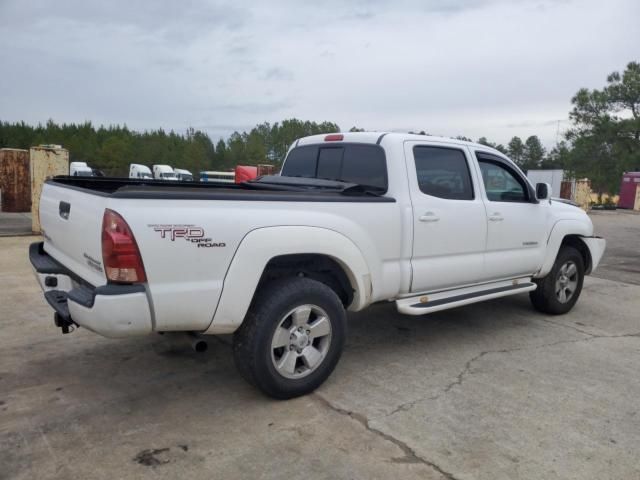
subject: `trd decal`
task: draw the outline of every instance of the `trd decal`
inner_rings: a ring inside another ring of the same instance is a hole
[[[199,248],[225,247],[227,245],[223,242],[214,242],[211,237],[206,237],[203,228],[193,225],[178,225],[156,224],[147,225],[160,235],[160,238],[172,240],[172,242],[179,241],[185,241],[195,245]]]

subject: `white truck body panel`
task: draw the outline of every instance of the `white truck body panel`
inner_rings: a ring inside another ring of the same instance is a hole
[[[195,331],[209,333],[231,333],[242,323],[268,261],[283,255],[311,254],[323,255],[337,262],[343,269],[354,292],[349,309],[358,311],[377,301],[396,300],[401,311],[415,315],[409,304],[415,296],[453,290],[482,289],[484,284],[506,282],[543,275],[549,270],[565,235],[582,237],[591,253],[593,270],[597,265],[604,249],[604,240],[593,237],[593,227],[587,215],[578,208],[546,200],[538,202],[491,201],[477,157],[482,152],[526,178],[505,156],[485,146],[451,139],[407,134],[344,133],[343,143],[378,145],[385,152],[388,188],[383,198],[341,199],[320,202],[311,198],[292,201],[270,200],[268,194],[258,199],[240,190],[215,200],[195,196],[177,199],[144,195],[128,198],[126,191],[107,194],[50,182],[44,186],[40,210],[45,239],[44,251],[93,287],[107,286],[101,255],[101,226],[104,209],[110,209],[123,216],[134,235],[146,270],[145,294],[130,294],[134,306],[117,305],[117,297],[95,301],[103,310],[98,319],[91,317],[91,310],[69,301],[71,310],[88,328],[107,336],[121,336],[156,331]],[[413,149],[422,146],[462,151],[473,186],[474,198],[466,200],[446,199],[423,193],[417,180]],[[324,135],[302,138],[291,147],[328,146]],[[121,306],[140,313],[140,321],[133,321],[131,315],[117,312]],[[60,201],[71,204],[68,218],[61,218]],[[154,176],[163,171],[172,168],[154,164]],[[191,187],[161,185],[170,189]],[[117,317],[110,324],[109,315]]]

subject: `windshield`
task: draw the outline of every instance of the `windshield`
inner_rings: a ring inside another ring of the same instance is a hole
[[[161,178],[173,179],[177,178],[175,173],[171,172],[166,172],[161,174]]]
[[[93,176],[93,172],[90,170],[84,170],[80,171],[76,171],[74,174],[74,175],[79,176]]]
[[[141,178],[152,178],[152,175],[148,173],[140,173],[137,175]]]
[[[186,181],[192,181],[193,179],[193,175],[183,174],[179,177],[181,177],[181,180]]]

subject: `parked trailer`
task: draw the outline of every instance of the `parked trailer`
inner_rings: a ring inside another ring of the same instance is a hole
[[[205,182],[210,182],[235,183],[235,172],[215,171],[200,171],[200,181]]]
[[[251,180],[255,179],[258,175],[258,167],[254,166],[244,166],[238,165],[235,169],[235,183],[240,183]]]
[[[618,208],[633,209],[636,197],[636,190],[639,185],[640,187],[640,172],[625,172],[623,176],[620,187],[620,191],[618,204]]]

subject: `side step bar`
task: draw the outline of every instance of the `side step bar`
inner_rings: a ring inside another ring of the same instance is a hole
[[[527,277],[518,279],[491,283],[478,286],[418,295],[396,300],[396,306],[399,313],[410,315],[421,315],[455,307],[466,305],[482,301],[535,290],[538,286]]]

